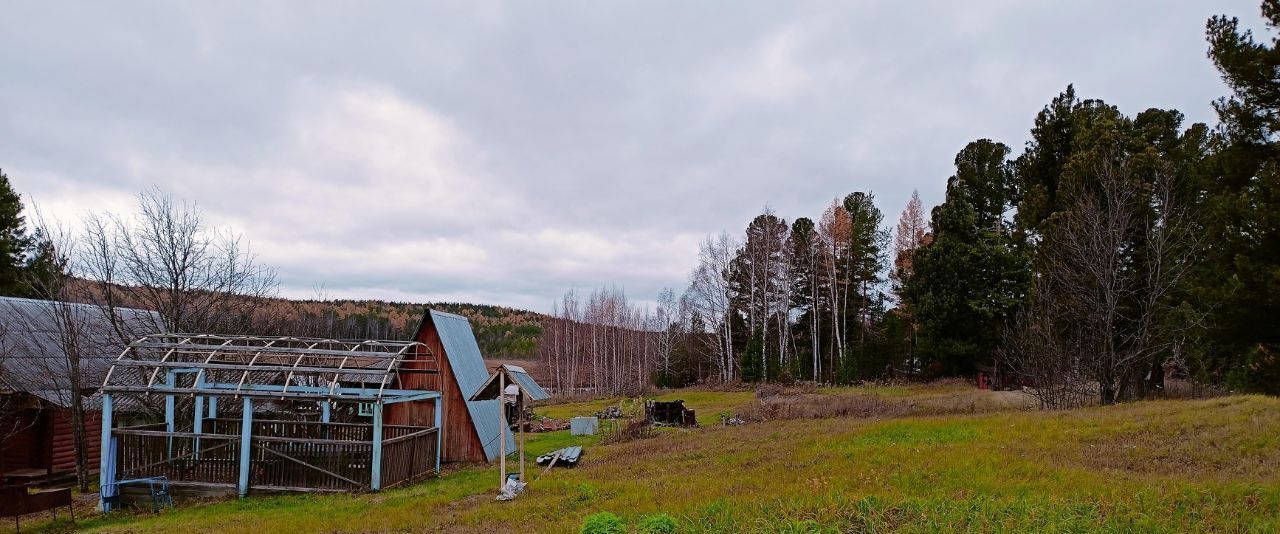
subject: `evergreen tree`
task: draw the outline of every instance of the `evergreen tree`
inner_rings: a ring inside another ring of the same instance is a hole
[[[793,342],[797,353],[792,370],[793,376],[814,379],[818,379],[820,360],[818,356],[821,345],[821,319],[823,315],[820,306],[824,301],[821,297],[825,294],[825,289],[821,287],[820,258],[821,254],[818,234],[815,223],[810,218],[800,217],[792,224],[789,242],[790,307],[799,313],[793,331]]]
[[[1193,281],[1197,298],[1215,304],[1208,322],[1211,329],[1200,371],[1211,377],[1228,377],[1236,386],[1280,394],[1280,315],[1280,139],[1280,80],[1275,74],[1280,62],[1280,49],[1275,38],[1259,43],[1249,30],[1241,31],[1238,19],[1219,16],[1207,21],[1209,55],[1233,94],[1214,103],[1221,122],[1219,129],[1226,145],[1213,159],[1214,173],[1205,190],[1211,215],[1207,232],[1217,241],[1208,249],[1206,262]],[[1263,20],[1270,31],[1280,30],[1280,0],[1267,0],[1262,3]]]
[[[862,360],[867,352],[867,345],[877,333],[873,329],[873,322],[883,302],[878,293],[884,280],[880,274],[885,271],[885,259],[889,236],[888,230],[882,228],[883,214],[874,203],[874,195],[869,192],[854,192],[845,197],[842,204],[849,217],[850,223],[849,243],[844,263],[845,290],[848,294],[843,300],[845,307],[844,319],[852,323],[844,330],[850,334],[849,352],[843,356],[843,378],[848,381],[863,377],[868,367]]]
[[[8,177],[0,169],[0,295],[7,296],[23,295],[21,281],[24,260],[32,241],[27,235],[20,196],[11,187]]]
[[[919,354],[929,374],[968,375],[994,363],[994,354],[1005,326],[1025,297],[1030,278],[1030,270],[1024,254],[1016,245],[1004,214],[1009,210],[1014,177],[1006,157],[1009,151],[1005,145],[984,139],[970,144],[956,156],[956,174],[949,180],[945,202],[933,210],[932,225],[934,236],[932,243],[917,250],[914,260],[915,273],[906,286],[907,303],[919,324]]]
[[[31,237],[32,244],[30,257],[26,261],[23,267],[23,278],[20,284],[23,294],[32,298],[40,298],[53,299],[62,298],[57,289],[65,287],[69,274],[69,259],[58,250],[52,240],[38,228]]]
[[[784,314],[787,303],[783,300],[784,286],[788,281],[783,278],[788,228],[786,222],[767,210],[762,214],[753,219],[746,229],[746,240],[734,259],[729,280],[732,308],[745,317],[747,336],[761,334],[762,350],[759,357],[780,360],[783,356],[779,348],[782,329],[776,327],[776,315]],[[759,367],[762,371],[778,369],[780,362],[766,362],[762,360]]]

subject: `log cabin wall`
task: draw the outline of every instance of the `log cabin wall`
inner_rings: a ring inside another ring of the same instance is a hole
[[[52,429],[51,463],[54,471],[75,471],[75,462],[74,434],[71,423],[72,418],[70,409],[50,410]],[[84,437],[86,448],[85,460],[90,472],[96,472],[100,463],[99,458],[101,443],[101,412],[95,411],[85,411],[84,416]]]
[[[16,416],[6,417],[0,422],[6,429],[15,428],[20,430],[4,439],[0,470],[5,472],[17,469],[43,469],[52,473],[71,472],[75,471],[75,448],[70,409],[50,406],[43,409],[35,410],[24,410]],[[101,413],[97,411],[86,411],[84,418],[86,453],[86,464],[91,472],[96,472],[99,465]]]
[[[20,469],[45,468],[41,444],[41,435],[45,432],[40,417],[42,410],[22,410],[22,411],[0,418],[0,424],[5,436],[0,453],[0,473]]]

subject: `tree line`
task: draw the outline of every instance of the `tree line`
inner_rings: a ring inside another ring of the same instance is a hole
[[[556,387],[616,390],[622,385],[805,380],[841,384],[864,380],[986,375],[999,386],[1028,388],[1047,408],[1159,396],[1170,373],[1200,384],[1280,394],[1280,96],[1277,41],[1260,42],[1234,18],[1218,15],[1207,22],[1208,55],[1232,93],[1214,102],[1218,124],[1186,124],[1180,111],[1152,108],[1130,116],[1102,100],[1081,98],[1071,85],[1036,115],[1030,140],[1019,154],[999,141],[979,138],[958,152],[943,202],[927,213],[916,194],[891,228],[871,191],[856,191],[835,199],[819,216],[786,220],[767,208],[738,235],[723,233],[706,238],[684,292],[663,291],[654,310],[631,307],[617,290],[597,290],[584,301],[571,291],[556,307],[551,327],[545,329],[539,351],[556,374]],[[1280,0],[1265,0],[1262,11],[1269,30],[1280,28]]]

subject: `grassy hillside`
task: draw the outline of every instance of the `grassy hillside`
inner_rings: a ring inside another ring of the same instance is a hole
[[[77,526],[108,531],[348,532],[417,530],[575,532],[589,514],[606,511],[619,515],[634,531],[645,515],[663,513],[675,519],[681,532],[972,531],[1280,531],[1280,399],[1252,395],[1193,401],[1154,401],[1066,412],[1025,411],[1009,393],[978,391],[954,385],[901,388],[824,390],[760,403],[751,392],[679,391],[662,398],[683,398],[705,424],[717,421],[719,412],[796,417],[732,427],[712,426],[690,430],[665,430],[654,438],[603,446],[594,438],[574,438],[563,432],[536,435],[528,444],[534,454],[576,442],[588,446],[582,467],[554,470],[532,483],[528,492],[512,502],[495,502],[496,468],[467,466],[420,485],[371,495],[258,498],[184,508],[155,515],[86,520]],[[541,408],[556,417],[596,411],[610,400]],[[872,416],[807,419],[835,412]]]

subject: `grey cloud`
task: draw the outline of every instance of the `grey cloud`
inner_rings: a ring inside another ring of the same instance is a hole
[[[736,233],[766,204],[785,217],[818,216],[833,196],[871,188],[891,221],[917,188],[928,204],[939,202],[954,154],[969,140],[987,136],[1020,148],[1037,111],[1070,82],[1085,96],[1104,98],[1132,114],[1151,106],[1179,108],[1193,121],[1213,121],[1210,101],[1226,92],[1204,55],[1203,22],[1216,12],[1256,18],[1257,0],[1088,2],[879,3],[777,2],[493,3],[32,3],[7,6],[0,29],[0,162],[21,192],[61,219],[75,219],[86,209],[123,209],[135,192],[154,183],[201,204],[216,223],[236,226],[283,275],[285,293],[306,297],[322,281],[335,296],[383,296],[410,299],[471,299],[543,309],[564,289],[616,283],[645,300],[663,286],[680,286],[696,254],[697,237],[725,229]]]

